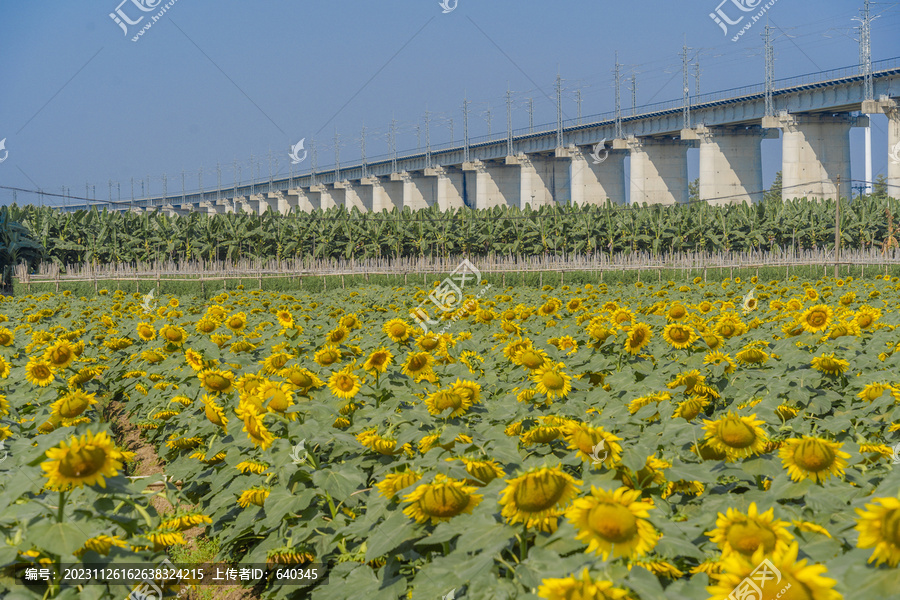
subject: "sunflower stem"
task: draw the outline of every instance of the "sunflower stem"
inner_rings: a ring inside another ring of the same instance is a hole
[[[523,532],[519,540],[519,546],[520,562],[525,560],[528,551],[527,544],[527,527],[523,526]]]
[[[66,497],[66,491],[59,491],[60,497],[58,511],[57,520],[60,524],[63,522]]]

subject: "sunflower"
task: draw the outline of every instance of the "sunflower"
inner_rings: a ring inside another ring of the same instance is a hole
[[[89,538],[86,540],[81,548],[73,554],[80,557],[88,551],[93,551],[100,555],[107,556],[113,547],[127,548],[128,544],[117,536],[110,536],[103,534]]]
[[[463,513],[471,513],[472,509],[482,501],[483,496],[475,493],[477,487],[468,485],[463,481],[449,478],[441,474],[437,474],[433,482],[417,486],[412,492],[404,496],[403,501],[409,504],[402,513],[419,523],[424,523],[429,521],[433,524],[449,520],[453,517]]]
[[[282,328],[287,329],[293,328],[294,324],[294,320],[293,316],[289,311],[285,310],[278,310],[275,315],[277,320],[279,324]]]
[[[900,390],[899,390],[887,383],[868,383],[857,395],[857,397],[866,402],[870,402],[880,398],[886,393],[890,393],[896,400],[900,394]]]
[[[11,368],[9,364],[4,357],[0,356],[0,378],[7,378],[10,373]]]
[[[185,342],[187,338],[187,333],[183,328],[172,325],[165,325],[160,329],[159,334],[161,339],[165,341],[167,345],[178,347],[182,346]]]
[[[243,416],[243,420],[244,426],[243,431],[247,433],[252,443],[264,450],[271,446],[276,438],[269,431],[265,426],[262,420],[262,416],[257,414],[253,411],[244,411]]]
[[[157,336],[157,332],[151,323],[142,322],[137,325],[136,328],[137,333],[141,340],[146,341],[154,340]]]
[[[807,308],[801,315],[798,320],[804,331],[811,333],[815,333],[825,331],[830,324],[834,314],[832,309],[828,305],[822,304],[818,304]]]
[[[293,404],[293,397],[294,393],[291,386],[286,383],[278,383],[271,381],[266,381],[257,390],[256,395],[259,399],[261,403],[264,403],[268,412],[274,412],[285,416],[291,420],[296,419],[296,413],[285,413]]]
[[[263,366],[263,371],[267,374],[271,375],[276,373],[283,369],[289,360],[294,357],[290,354],[283,352],[274,352],[261,363]]]
[[[261,507],[263,507],[265,501],[270,494],[270,490],[263,487],[255,486],[247,490],[244,490],[240,495],[238,499],[238,504],[241,508],[245,508],[251,504]]]
[[[758,365],[765,364],[770,357],[770,354],[764,351],[761,347],[765,346],[765,342],[752,342],[736,353],[735,357],[740,365]]]
[[[333,372],[329,379],[328,388],[334,396],[344,399],[351,399],[355,397],[359,391],[361,386],[361,380],[352,370],[350,364],[344,368],[338,371]]]
[[[586,567],[577,580],[573,575],[563,578],[548,578],[542,579],[541,584],[537,592],[539,598],[546,600],[626,600],[630,597],[628,591],[614,586],[613,582],[605,580],[592,580]]]
[[[192,349],[188,349],[185,353],[185,360],[189,367],[195,371],[199,372],[205,368],[206,364],[202,355],[198,352]]]
[[[249,473],[262,474],[269,468],[268,464],[260,461],[252,460],[247,460],[239,463],[234,467],[243,474]]]
[[[315,362],[321,366],[325,367],[341,361],[342,357],[342,352],[338,347],[328,344],[315,352],[314,357]]]
[[[315,374],[307,369],[294,366],[285,369],[280,374],[287,382],[301,390],[301,394],[307,394],[309,390],[321,387],[326,384]]]
[[[536,528],[541,531],[554,532],[557,526],[557,517],[561,515],[566,507],[575,497],[582,482],[562,471],[560,467],[550,468],[543,467],[530,470],[520,476],[506,481],[507,485],[501,494],[499,504],[503,507],[501,514],[509,524],[524,523],[527,528]]]
[[[614,558],[622,557],[635,558],[646,554],[656,546],[659,536],[648,520],[649,510],[656,508],[651,500],[640,500],[641,491],[620,487],[612,493],[592,486],[590,495],[576,499],[566,513],[567,518],[574,526],[578,532],[575,539],[588,544],[587,553],[593,552],[601,556],[604,561],[609,559],[611,554]]]
[[[400,491],[412,485],[421,479],[421,473],[411,470],[407,470],[397,473],[391,473],[385,476],[383,480],[375,486],[384,497],[390,499],[394,498]]]
[[[247,327],[247,318],[245,312],[238,312],[228,317],[225,321],[225,326],[234,333],[241,333]]]
[[[538,369],[549,363],[549,357],[543,350],[530,347],[523,349],[511,359],[517,365],[522,366],[531,371]]]
[[[687,309],[683,305],[679,303],[674,303],[669,309],[666,314],[667,321],[678,321],[684,319],[687,315]]]
[[[855,528],[859,533],[857,548],[875,548],[868,561],[870,563],[875,562],[877,566],[886,562],[891,568],[896,567],[900,561],[900,519],[900,499],[891,497],[873,498],[873,502],[865,505],[865,509],[855,509],[859,517]]]
[[[810,479],[817,483],[823,482],[833,475],[838,476],[843,475],[844,469],[848,464],[846,459],[851,458],[848,453],[841,451],[842,444],[816,437],[806,436],[802,438],[792,438],[785,440],[779,451],[779,455],[792,480],[799,481],[806,479]]]
[[[204,514],[196,512],[176,512],[175,514],[165,515],[160,522],[159,529],[180,531],[184,531],[200,525],[208,524],[212,524],[212,519]]]
[[[356,440],[363,446],[377,453],[387,456],[397,454],[396,447],[397,443],[395,439],[388,437],[383,437],[376,432],[376,429],[372,428],[364,431],[356,436]]]
[[[796,598],[811,600],[841,600],[843,595],[831,589],[836,585],[836,581],[824,576],[827,568],[820,564],[807,565],[807,559],[798,561],[799,545],[793,542],[786,548],[779,549],[767,556],[761,548],[749,559],[738,552],[722,558],[718,566],[720,573],[710,575],[717,580],[716,584],[706,588],[711,600],[729,600],[735,597],[735,592],[741,584],[757,571],[764,559],[768,559],[767,574],[759,571],[754,580],[763,585],[763,595],[757,600],[792,600]],[[780,574],[781,578],[776,582],[773,568]]]
[[[564,371],[565,365],[562,363],[547,363],[542,367],[534,371],[531,378],[535,385],[537,391],[542,394],[546,395],[549,400],[566,397],[572,389],[571,384],[571,377]]]
[[[230,371],[225,371],[208,369],[200,372],[197,376],[202,386],[208,391],[216,394],[229,392],[233,389],[234,383],[234,373]]]
[[[5,346],[11,346],[15,341],[14,337],[14,333],[8,329],[4,327],[0,327],[0,345]]]
[[[219,322],[213,319],[204,317],[202,318],[196,323],[195,328],[199,333],[209,334],[216,330],[219,326]]]
[[[765,553],[769,554],[776,550],[785,550],[794,539],[787,528],[788,523],[775,518],[773,509],[760,513],[755,502],[750,504],[747,515],[733,508],[728,508],[726,514],[718,513],[715,529],[705,534],[716,544],[726,558],[733,551],[751,558],[758,548],[763,548]]]
[[[76,418],[91,406],[97,403],[95,394],[89,394],[79,390],[75,390],[67,393],[51,405],[52,414],[58,415],[64,418],[69,419]]]
[[[393,359],[393,355],[386,347],[382,347],[371,352],[367,358],[363,365],[363,369],[373,375],[375,375],[386,372],[387,368],[392,364]]]
[[[649,342],[652,337],[652,331],[649,325],[640,322],[633,325],[629,331],[625,343],[625,348],[631,355],[637,355]]]
[[[465,484],[481,487],[485,486],[496,478],[504,476],[504,471],[496,461],[492,460],[476,460],[463,457],[458,459],[464,464],[466,472],[470,476],[465,479]]]
[[[424,402],[430,414],[436,416],[447,410],[452,411],[445,416],[452,418],[460,416],[466,413],[471,406],[471,401],[456,393],[451,389],[443,389],[434,392],[427,396]]]
[[[44,360],[54,368],[59,369],[64,369],[70,365],[75,358],[75,354],[74,349],[70,343],[65,339],[61,339],[46,349],[43,356]]]
[[[418,382],[424,379],[432,379],[434,376],[432,368],[434,362],[434,358],[429,352],[409,352],[401,372]]]
[[[849,369],[849,362],[842,359],[836,358],[834,353],[814,357],[810,362],[813,368],[828,375],[835,376],[841,375]]]
[[[349,335],[349,330],[343,327],[338,326],[327,334],[327,340],[329,344],[339,345],[348,339]]]
[[[767,441],[764,431],[758,426],[765,423],[753,414],[749,416],[740,416],[729,411],[726,416],[723,416],[716,420],[704,420],[705,436],[705,443],[717,453],[724,453],[730,462],[763,452]]]
[[[44,476],[48,478],[47,488],[64,491],[75,487],[79,488],[85,485],[98,485],[102,488],[106,487],[105,477],[115,477],[123,466],[123,454],[114,444],[107,432],[93,433],[89,431],[81,436],[73,436],[67,441],[62,441],[59,446],[46,451],[47,460],[40,464],[45,472]]]
[[[54,380],[54,369],[48,362],[40,358],[32,357],[26,365],[26,379],[33,384],[42,387],[48,387]]]
[[[411,334],[410,326],[402,319],[392,319],[384,324],[382,330],[394,343],[403,343],[407,341]]]
[[[595,427],[581,423],[576,423],[566,428],[564,438],[569,445],[569,449],[577,450],[577,455],[585,462],[591,461],[595,463],[599,460],[605,463],[607,467],[611,466],[621,460],[622,448],[618,442],[623,440],[601,427]]]

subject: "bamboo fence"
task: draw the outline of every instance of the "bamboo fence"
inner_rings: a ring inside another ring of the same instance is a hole
[[[346,259],[241,260],[236,262],[208,261],[91,264],[61,265],[50,262],[43,263],[32,274],[23,263],[17,266],[15,277],[29,292],[32,284],[55,283],[58,292],[60,283],[89,282],[97,288],[100,282],[155,282],[158,291],[161,282],[198,282],[202,284],[235,280],[256,280],[260,288],[264,279],[319,277],[327,284],[327,277],[341,277],[342,285],[346,276],[402,275],[406,284],[410,276],[421,276],[426,284],[428,276],[452,273],[467,256],[429,257]],[[604,273],[637,272],[638,279],[645,275],[649,281],[654,271],[661,280],[663,270],[701,275],[706,280],[708,271],[728,269],[732,278],[734,269],[785,269],[786,278],[792,268],[821,267],[855,267],[880,269],[887,273],[887,266],[900,266],[900,250],[883,251],[872,249],[842,250],[837,260],[832,249],[727,252],[619,253],[615,254],[534,256],[525,257],[493,255],[469,258],[483,276],[501,276],[505,285],[505,274],[537,273],[542,281],[544,272],[565,274],[575,272],[596,273],[601,281]]]

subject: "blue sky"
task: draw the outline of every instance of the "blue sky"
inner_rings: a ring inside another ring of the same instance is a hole
[[[425,144],[424,112],[430,111],[432,144],[449,143],[451,118],[455,140],[462,140],[462,101],[471,100],[470,136],[487,134],[489,110],[494,134],[506,128],[506,86],[514,92],[513,126],[528,126],[527,98],[534,98],[535,125],[555,122],[555,76],[563,76],[563,112],[573,119],[577,113],[576,94],[580,89],[584,116],[614,110],[613,67],[617,50],[626,75],[637,74],[637,104],[681,98],[681,48],[685,43],[699,53],[701,93],[763,82],[762,22],[735,43],[708,17],[720,0],[575,1],[567,3],[459,0],[454,12],[443,14],[437,0],[365,2],[309,2],[282,0],[258,2],[179,0],[135,43],[130,38],[149,18],[131,28],[127,37],[109,16],[120,0],[25,2],[8,0],[0,6],[0,90],[0,139],[6,138],[7,159],[0,164],[0,185],[60,193],[63,185],[82,198],[86,182],[95,187],[97,199],[108,199],[111,179],[113,199],[130,199],[132,177],[138,198],[148,179],[151,193],[161,194],[165,172],[169,195],[180,194],[183,170],[188,191],[198,189],[200,167],[204,189],[215,189],[219,162],[223,188],[233,181],[237,160],[245,183],[256,169],[266,178],[270,168],[288,173],[288,147],[305,137],[307,150],[316,137],[320,170],[334,163],[333,138],[339,133],[341,164],[350,164],[360,157],[361,128],[367,126],[367,155],[389,154],[388,132],[391,119],[398,120],[397,150],[413,150]],[[768,11],[776,31],[776,78],[853,65],[859,60],[853,20],[863,3],[849,0],[780,0]],[[875,60],[900,56],[900,3],[874,3],[873,47]],[[886,172],[886,119],[873,117],[874,174]],[[779,141],[764,141],[766,184],[780,167]],[[853,179],[863,179],[863,130],[853,130]],[[127,0],[121,10],[133,20],[143,13]],[[18,203],[38,202],[38,195],[19,192]],[[14,193],[0,188],[0,204],[12,203]],[[697,150],[691,150],[691,178],[696,177]],[[631,105],[631,92],[625,86],[622,103]],[[309,158],[296,173],[308,172]]]

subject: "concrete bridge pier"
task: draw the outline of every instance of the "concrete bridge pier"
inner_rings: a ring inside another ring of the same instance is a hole
[[[796,198],[836,198],[838,175],[842,182],[842,195],[851,196],[851,175],[850,129],[855,126],[867,126],[868,117],[855,117],[847,113],[831,115],[817,114],[782,114],[778,116],[763,118],[763,127],[777,127],[783,130],[783,189],[782,196],[784,200]]]
[[[568,201],[570,197],[570,169],[565,160],[559,160],[553,155],[532,154],[528,155],[521,153],[515,156],[506,156],[504,164],[508,166],[519,166],[519,187],[518,194],[507,198],[507,203],[524,209],[527,204],[534,208],[563,201]]]
[[[426,209],[434,204],[436,192],[435,185],[436,182],[431,177],[426,178],[423,173],[410,173],[406,172],[402,174],[402,206],[411,210],[417,210]]]
[[[384,210],[391,211],[393,208],[402,206],[402,189],[396,190],[396,181],[382,181],[380,177],[375,176],[371,176],[360,180],[360,197],[366,209],[372,212],[380,213]],[[401,174],[391,174],[391,180],[395,175],[399,179]]]
[[[638,138],[631,136],[624,140],[614,140],[613,149],[626,149],[630,151],[630,203],[638,205],[643,204],[659,204],[670,205],[689,202],[687,150],[696,145],[696,141],[665,138]]]
[[[742,127],[707,127],[702,125],[690,130],[682,130],[682,139],[693,139],[699,141],[700,149],[699,172],[699,198],[711,205],[722,205],[742,203],[751,204],[762,200],[764,193],[761,143],[762,139],[771,139],[779,137],[777,130],[762,128],[758,126]]]
[[[304,212],[310,213],[313,209],[312,199],[306,194],[302,188],[288,189],[286,201],[288,209],[288,213],[292,211],[295,207]]]
[[[888,143],[887,192],[889,197],[900,198],[900,98],[892,98],[883,95],[878,101],[863,101],[861,112],[865,114],[885,114],[888,119]]]
[[[248,212],[258,215],[264,214],[269,207],[264,194],[260,193],[250,195],[247,203],[249,207]]]
[[[369,211],[359,193],[365,189],[355,183],[348,180],[345,180],[334,184],[337,189],[338,185],[343,187],[343,204],[347,211],[351,211],[354,207],[363,212]]]
[[[464,207],[462,192],[464,174],[458,170],[447,167],[436,166],[438,167],[426,168],[423,173],[427,186],[427,181],[431,181],[434,191],[434,200],[442,211]]]
[[[596,164],[591,156],[594,148],[590,147],[578,147],[572,152],[571,173],[571,199],[574,204],[580,206],[590,204],[603,205],[608,200],[615,204],[625,204],[626,198],[626,185],[624,163],[627,153],[622,151],[598,150],[598,155],[603,161]]]
[[[314,208],[318,209],[327,210],[337,205],[330,191],[326,185],[322,184],[310,185],[308,194],[311,199]]]
[[[520,206],[521,188],[518,167],[505,166],[505,162],[500,164],[487,161],[477,160],[463,163],[462,168],[465,178],[465,188],[469,197],[469,206],[478,209],[485,209],[497,206]],[[472,201],[474,195],[474,204]]]

